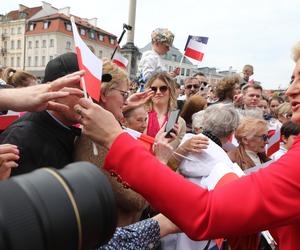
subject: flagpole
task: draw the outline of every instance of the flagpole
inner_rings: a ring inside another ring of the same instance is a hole
[[[96,59],[100,60],[101,66],[102,69],[102,61],[96,57],[88,48],[81,39],[79,34],[77,28],[74,17],[72,15],[70,19],[71,22],[73,33],[75,44],[76,49],[80,45],[82,50],[87,49],[87,52],[90,52],[93,56],[94,60]],[[81,86],[83,90],[85,99],[89,99],[87,93],[86,83],[85,82],[84,77],[81,77]],[[92,143],[93,147],[93,151],[94,155],[98,155],[98,151],[95,143],[93,141]],[[97,79],[101,79],[102,72]],[[80,44],[80,40],[85,46],[85,47],[81,45]],[[78,54],[76,50],[76,52],[78,58]],[[99,96],[100,94],[100,88],[99,90]],[[92,93],[93,95],[95,94],[93,93]],[[80,64],[79,67],[80,69]],[[98,62],[97,60],[96,61]],[[97,99],[97,96],[96,97]]]
[[[83,76],[82,75],[81,80],[82,86],[84,94],[84,98],[86,99],[90,99],[93,103],[93,101],[91,97],[89,98],[87,94],[86,86],[85,81]],[[98,154],[98,150],[95,143],[92,141],[93,153],[96,157]]]
[[[181,70],[181,66],[183,62],[185,55],[183,54],[179,64],[179,67]]]

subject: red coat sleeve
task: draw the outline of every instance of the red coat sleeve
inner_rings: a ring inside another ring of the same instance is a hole
[[[164,214],[176,224],[190,237],[197,240],[222,237],[226,238],[239,235],[245,235],[294,222],[300,218],[300,176],[299,165],[300,141],[299,136],[287,154],[268,167],[254,174],[240,178],[222,187],[209,192],[202,188],[186,180],[162,164],[145,149],[134,139],[123,132],[114,142],[106,158],[105,168],[111,172],[117,174],[121,181],[145,197],[156,209]]]

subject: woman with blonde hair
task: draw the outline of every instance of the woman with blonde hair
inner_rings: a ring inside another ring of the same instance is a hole
[[[12,68],[6,68],[3,72],[2,76],[4,81],[8,84],[13,86],[17,88],[21,87],[25,87],[35,85],[37,84],[37,77],[25,71],[20,70],[16,70]]]
[[[250,117],[244,117],[241,121],[235,132],[235,136],[238,142],[239,142],[239,146],[235,149],[229,152],[228,155],[232,161],[237,163],[240,167],[243,170],[259,165],[270,160],[265,153],[265,147],[268,142],[268,126],[267,122],[261,119]]]
[[[148,113],[148,123],[146,133],[150,136],[155,137],[158,132],[168,120],[170,112],[176,109],[176,105],[177,99],[176,100],[175,82],[168,73],[164,72],[160,72],[153,75],[146,84],[146,89],[150,89],[154,92],[154,96],[149,100],[148,105],[149,108]],[[186,125],[184,120],[180,116],[178,120],[179,128],[177,137],[171,144],[174,149],[178,146],[181,140],[185,133],[186,129]]]
[[[278,120],[281,124],[283,124],[289,121],[291,121],[290,120],[292,116],[291,104],[287,102],[283,102],[285,103],[281,103],[275,111],[275,114]]]

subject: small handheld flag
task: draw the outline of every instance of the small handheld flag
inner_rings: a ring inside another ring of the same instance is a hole
[[[123,55],[118,52],[116,52],[113,58],[112,62],[119,66],[120,67],[124,69],[126,69],[128,64],[128,59],[123,56]]]
[[[208,40],[208,37],[194,36],[189,35],[185,48],[185,51],[184,56],[189,57],[193,59],[198,61],[202,61],[204,54],[204,49],[207,44]]]
[[[99,101],[100,97],[101,80],[102,74],[102,60],[95,56],[85,43],[84,43],[79,34],[73,17],[71,17],[71,21],[74,39],[78,61],[80,71],[81,70],[85,70],[85,74],[81,80],[81,85],[84,91],[86,91],[94,100]]]

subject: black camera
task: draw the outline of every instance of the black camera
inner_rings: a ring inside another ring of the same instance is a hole
[[[90,249],[98,247],[109,241],[115,231],[117,220],[115,200],[111,186],[107,178],[100,170],[90,163],[84,162],[79,162],[68,165],[60,170],[48,168],[42,168],[31,173],[18,176],[5,181],[0,182],[0,249],[11,250],[75,250]]]

